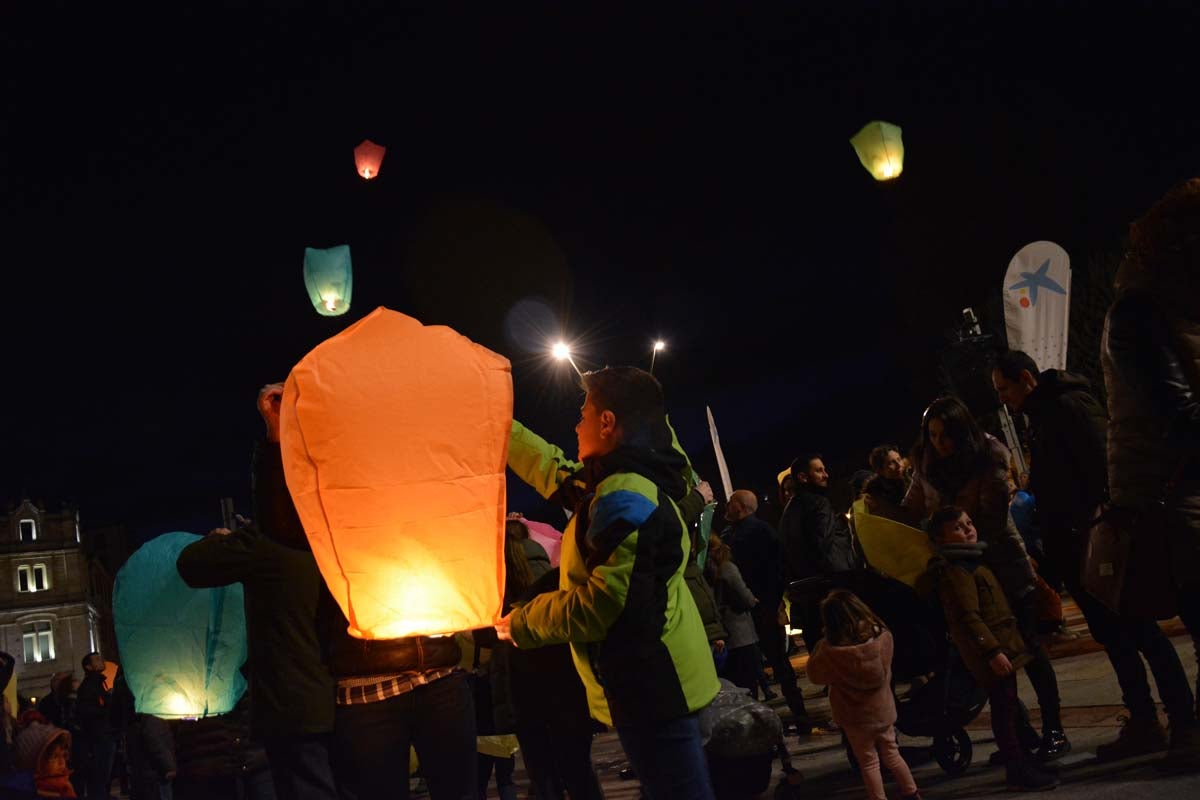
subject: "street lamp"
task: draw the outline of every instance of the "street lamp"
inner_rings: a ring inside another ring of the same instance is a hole
[[[573,359],[569,345],[560,340],[551,347],[551,354],[557,361],[568,361],[575,370],[578,376],[582,377],[582,374]]]
[[[652,356],[650,366],[650,374],[653,375],[657,354],[666,349],[666,342],[660,339],[654,342],[652,350]]]

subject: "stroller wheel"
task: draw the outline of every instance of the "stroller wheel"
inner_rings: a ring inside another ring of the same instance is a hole
[[[973,745],[969,736],[964,729],[960,728],[950,734],[936,737],[933,742],[933,750],[935,758],[940,767],[949,775],[958,775],[964,772],[970,765],[973,753]]]

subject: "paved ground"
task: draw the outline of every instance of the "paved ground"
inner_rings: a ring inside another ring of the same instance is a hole
[[[1089,639],[1076,609],[1068,601],[1066,610],[1069,627],[1086,633],[1075,641],[1061,643],[1052,648],[1064,709],[1064,723],[1074,751],[1062,760],[1062,784],[1053,796],[1104,800],[1133,797],[1178,798],[1200,798],[1200,775],[1164,776],[1153,768],[1154,757],[1102,765],[1095,762],[1095,746],[1114,738],[1119,728],[1120,691],[1104,653]],[[982,798],[1005,795],[1002,769],[987,766],[988,758],[994,749],[986,710],[968,729],[975,747],[972,765],[961,777],[949,778],[924,751],[930,741],[901,737],[901,742],[924,796],[936,798]],[[799,739],[791,735],[787,740],[793,764],[803,772],[804,780],[798,796],[815,798],[862,797],[862,786],[847,763],[838,734]],[[619,773],[626,763],[616,735],[608,732],[595,738],[593,758],[608,800],[635,800],[641,795],[636,781],[621,781]],[[1194,684],[1198,667],[1191,643],[1176,620],[1165,625]],[[1020,695],[1036,716],[1036,699],[1027,679],[1019,678]],[[813,715],[828,714],[828,702],[815,698],[807,703]],[[802,652],[792,659],[801,676],[806,657]],[[772,792],[783,775],[777,764],[772,780]],[[802,676],[801,682],[807,694],[816,690]],[[523,770],[518,762],[517,783],[523,787]],[[889,796],[898,796],[894,786],[888,785]],[[784,717],[788,711],[776,702]]]

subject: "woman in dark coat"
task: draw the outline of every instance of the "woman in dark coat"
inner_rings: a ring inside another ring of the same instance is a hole
[[[909,522],[924,520],[945,506],[958,506],[974,520],[980,542],[988,544],[983,559],[999,581],[1021,625],[1023,635],[1033,658],[1025,669],[1037,695],[1042,714],[1043,731],[1040,740],[1027,723],[1022,736],[1042,761],[1056,758],[1070,751],[1070,743],[1063,731],[1060,713],[1061,703],[1054,669],[1037,633],[1036,584],[1035,570],[1011,516],[1008,479],[1010,456],[1007,447],[983,431],[967,407],[955,397],[941,397],[930,405],[923,416],[921,439],[915,450],[915,476],[902,505]]]

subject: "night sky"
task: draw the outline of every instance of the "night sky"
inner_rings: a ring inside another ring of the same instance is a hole
[[[143,11],[5,4],[0,26],[4,110],[0,120],[5,362],[0,417],[0,502],[78,503],[86,524],[125,522],[138,537],[217,524],[223,495],[248,508],[249,454],[262,426],[253,405],[259,385],[282,378],[309,349],[380,305],[454,328],[513,360],[517,417],[573,452],[578,391],[542,349],[564,331],[588,365],[647,363],[655,336],[670,343],[657,365],[673,420],[698,467],[717,483],[703,407],[712,405],[736,484],[766,487],[800,449],[819,448],[846,474],[878,440],[913,441],[921,409],[937,392],[937,353],[964,306],[993,307],[1009,259],[1024,243],[1045,238],[1065,246],[1075,265],[1119,251],[1127,224],[1175,182],[1200,172],[1200,14],[1187,3],[1130,3],[1120,15],[1098,17],[1095,3],[778,3],[681,6],[648,16],[651,4],[580,12],[577,3],[494,12],[437,3],[435,11],[341,11],[339,2],[298,13],[274,2],[252,12],[182,11],[167,2]],[[313,312],[301,278],[303,249],[345,243],[354,253],[354,300],[349,315],[328,319]],[[847,139],[872,118],[902,125],[907,155],[901,179],[879,185],[860,166]],[[366,137],[389,147],[379,179],[367,183],[355,174],[351,149]]]

